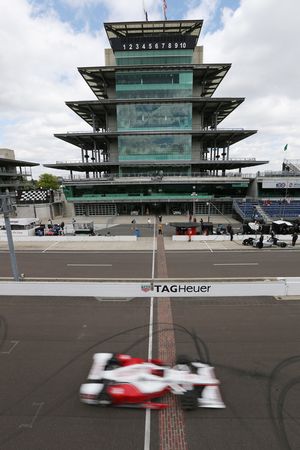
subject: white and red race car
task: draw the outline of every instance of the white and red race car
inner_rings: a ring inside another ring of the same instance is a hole
[[[95,353],[93,359],[93,364],[86,382],[80,386],[80,399],[84,404],[99,405],[126,406],[159,409],[166,408],[167,404],[152,401],[161,398],[169,392],[179,396],[182,409],[194,409],[199,407],[214,408],[225,408],[219,389],[219,382],[214,375],[214,368],[207,364],[191,360],[184,356],[178,358],[175,367],[170,367],[158,360],[145,360],[138,358],[134,358],[129,355],[108,353]]]

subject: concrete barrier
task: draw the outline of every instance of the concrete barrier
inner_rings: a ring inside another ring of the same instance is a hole
[[[121,242],[136,241],[137,237],[132,235],[124,236],[94,236],[78,235],[73,236],[40,236],[42,237],[34,236],[14,236],[13,238],[14,242],[39,242],[41,243],[46,241],[57,242],[86,242],[84,241],[93,242]],[[0,237],[0,241],[7,241],[7,237]]]
[[[192,241],[230,241],[230,236],[228,235],[192,235],[191,238]],[[242,241],[247,238],[251,237],[255,239],[258,239],[260,235],[250,235],[252,234],[246,235],[240,235],[236,234],[232,237],[234,241]],[[189,236],[187,235],[173,235],[172,238],[173,241],[187,241],[189,240]],[[291,235],[276,235],[276,239],[277,238],[284,241],[288,243],[292,243],[292,239]],[[264,241],[266,241],[270,236],[271,235],[264,235]]]
[[[200,280],[165,279],[146,280],[128,280],[78,281],[74,280],[70,281],[22,281],[18,282],[10,281],[0,281],[0,296],[45,296],[49,297],[53,296],[66,297],[106,297],[110,298],[143,297],[239,297],[275,296],[282,297],[300,295],[300,278],[292,277],[287,278],[235,280]]]

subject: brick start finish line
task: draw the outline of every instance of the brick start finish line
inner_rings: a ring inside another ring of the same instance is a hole
[[[185,426],[184,415],[179,403],[179,399],[170,393],[166,396],[165,400],[169,407],[159,412],[159,424],[160,450],[188,450]],[[175,335],[173,323],[173,317],[170,296],[158,297],[156,300],[157,309],[158,337],[158,358],[172,366],[175,364],[176,356],[176,348]],[[157,241],[157,272],[159,277],[168,278],[167,264],[163,237],[158,234]],[[170,289],[162,289],[157,286],[157,293],[170,292]],[[166,324],[169,324],[169,329],[166,331]],[[152,283],[152,293],[155,287]]]

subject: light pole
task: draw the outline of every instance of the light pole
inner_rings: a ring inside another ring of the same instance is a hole
[[[17,264],[14,247],[12,235],[10,222],[9,215],[13,209],[11,203],[11,199],[8,190],[5,195],[0,195],[0,213],[3,213],[4,217],[6,231],[8,243],[10,258],[11,267],[14,280],[16,281],[20,281],[20,279]]]
[[[288,200],[288,192],[289,182],[290,181],[286,180],[285,193],[284,203],[283,208],[282,217],[284,220],[285,216],[286,204],[287,204]]]
[[[210,217],[211,207],[211,203],[209,202],[206,203],[208,207],[208,223],[210,221]]]
[[[197,194],[195,190],[196,188],[197,187],[193,186],[193,191],[191,195],[193,199],[193,216],[194,218],[196,214],[195,201],[195,197],[197,197]]]

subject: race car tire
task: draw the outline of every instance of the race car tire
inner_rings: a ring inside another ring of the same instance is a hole
[[[286,242],[282,242],[278,245],[282,248],[284,248],[288,245],[287,244]]]
[[[249,245],[249,243],[248,239],[244,239],[242,243],[242,245],[247,246]]]
[[[192,358],[188,356],[183,354],[184,355],[179,355],[176,360],[176,365],[179,364],[185,365],[184,364],[188,365],[192,362]]]
[[[98,397],[99,402],[104,406],[109,406],[113,403],[112,402],[111,398],[109,394],[105,392],[101,392],[99,396]]]
[[[98,396],[98,400],[101,405],[108,406],[112,404],[112,399],[110,395],[107,391],[107,387],[111,384],[110,383],[109,381],[104,379],[103,382],[103,388],[99,395]]]
[[[198,408],[198,402],[197,393],[194,391],[196,390],[191,390],[187,391],[182,395],[180,397],[181,408],[184,410],[193,410]]]

